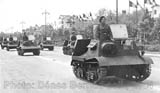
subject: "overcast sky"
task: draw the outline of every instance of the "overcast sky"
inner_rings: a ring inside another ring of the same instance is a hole
[[[47,22],[49,23],[53,23],[57,20],[59,15],[72,15],[74,14],[79,15],[85,13],[90,13],[88,12],[96,13],[99,9],[104,8],[110,10],[110,9],[115,11],[116,9],[116,0],[0,0],[0,32],[3,31],[10,32],[11,30],[14,31],[20,30],[22,27],[23,26],[19,23],[22,21],[26,22],[25,23],[24,28],[31,26],[33,26],[36,24],[40,25],[44,24],[44,15],[42,15],[42,11],[43,13],[45,9],[51,14],[47,16]],[[119,11],[123,10],[127,10],[128,12],[129,6],[128,4],[129,0],[118,0],[119,2]],[[143,0],[139,0],[140,4],[143,5]],[[136,2],[136,0],[131,0],[131,1]],[[132,9],[131,7],[131,10],[134,10],[134,8]],[[160,0],[157,0],[158,3]]]

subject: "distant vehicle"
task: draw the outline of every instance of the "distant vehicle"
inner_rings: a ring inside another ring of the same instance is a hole
[[[18,55],[19,55],[23,56],[25,52],[26,53],[29,52],[33,52],[33,55],[39,55],[40,53],[40,47],[36,41],[35,42],[35,37],[33,35],[29,35],[28,38],[28,40],[26,41],[21,41],[17,49]]]
[[[1,49],[7,48],[7,43],[8,45],[9,38],[3,38],[3,40],[1,44]]]
[[[76,42],[72,42],[68,40],[65,40],[63,45],[63,49],[61,50],[63,50],[63,54],[68,55],[72,55],[74,48],[74,43]]]
[[[103,40],[105,41],[87,39],[77,40],[72,57],[71,65],[73,68],[73,72],[77,78],[80,78],[96,84],[103,80],[108,80],[105,78],[118,78],[125,79],[127,80],[140,82],[146,79],[150,76],[151,72],[151,64],[153,64],[153,62],[151,58],[147,57],[140,53],[138,48],[133,40],[133,39],[128,38],[128,35],[126,25],[120,24],[114,24],[110,26],[113,37],[111,40]]]
[[[7,50],[8,51],[11,49],[17,49],[19,42],[17,38],[18,37],[13,37],[13,40],[9,40],[7,44],[7,48],[6,46]]]
[[[0,37],[0,45],[2,43],[3,39],[3,37]]]
[[[68,55],[72,55],[74,51],[75,45],[75,44],[77,41],[78,40],[83,39],[82,35],[78,35],[77,34],[76,39],[75,41],[67,40],[64,41],[63,47],[62,51],[63,49],[63,54]]]
[[[42,39],[44,40],[40,43],[41,49],[42,51],[44,48],[48,48],[48,50],[51,50],[49,51],[54,50],[54,41],[50,39],[52,38],[50,37],[46,37],[46,39]]]

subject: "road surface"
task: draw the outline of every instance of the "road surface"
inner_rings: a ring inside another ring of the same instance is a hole
[[[160,53],[146,53],[146,55],[151,57],[153,59],[154,63],[152,66],[152,72],[150,77],[141,83],[128,81],[124,81],[120,83],[109,83],[100,85],[96,85],[85,81],[80,80],[75,77],[72,72],[72,68],[70,65],[71,57],[66,55],[63,55],[61,47],[55,47],[55,51],[50,51],[46,50],[42,51],[41,52],[40,56],[35,56],[34,57],[32,53],[26,53],[25,56],[18,56],[17,51],[15,50],[8,51],[0,49],[0,93],[119,93],[160,93],[160,78],[159,80],[160,74]]]

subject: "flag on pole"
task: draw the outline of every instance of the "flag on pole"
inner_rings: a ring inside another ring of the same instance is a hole
[[[83,18],[87,17],[85,16],[87,15],[83,14]]]
[[[92,18],[92,13],[90,11],[90,15]]]
[[[88,19],[93,21],[92,13],[90,11],[88,18]]]
[[[82,18],[80,14],[79,18],[82,19]]]
[[[155,2],[157,1],[153,0],[154,5],[151,7],[152,9],[156,7],[160,7],[160,5]]]
[[[154,10],[154,14],[156,15],[157,14],[157,10]]]
[[[139,5],[142,10],[144,8],[139,4],[138,0],[137,1],[137,8]]]
[[[137,1],[137,6],[140,5],[138,1],[138,0]]]
[[[156,6],[160,6],[159,4],[157,4],[155,0],[153,0],[154,5]]]
[[[152,2],[149,0],[144,0],[144,4],[150,4],[151,6]]]
[[[132,7],[137,8],[137,5],[133,3],[133,2],[129,0],[129,7]]]
[[[77,15],[77,19],[80,21],[82,21],[82,18],[80,14],[78,17]]]

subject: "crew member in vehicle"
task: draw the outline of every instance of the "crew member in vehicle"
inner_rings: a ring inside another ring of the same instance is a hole
[[[77,39],[75,32],[72,32],[70,39],[71,41],[71,45],[74,46],[75,42]]]
[[[46,37],[47,36],[43,37],[43,40],[46,41],[47,40]]]
[[[99,20],[99,23],[96,29],[96,31],[95,36],[96,34],[96,40],[97,38],[100,42],[100,46],[104,41],[110,41],[112,37],[112,33],[110,28],[108,24],[106,24],[106,20],[105,16],[101,16]],[[99,56],[101,56],[103,52],[104,51],[100,48],[102,47],[99,47],[100,52],[99,50]]]
[[[96,29],[96,39],[99,39],[100,41],[111,40],[112,36],[112,33],[110,28],[108,24],[106,24],[106,20],[105,16],[101,16],[99,20],[99,23]]]
[[[70,37],[71,42],[72,41],[76,41],[77,38],[75,32],[72,32],[71,36]]]
[[[27,41],[28,39],[28,35],[27,37],[26,32],[24,32],[23,39],[23,41]]]
[[[9,40],[9,41],[13,41],[13,39],[12,35],[10,35]]]

